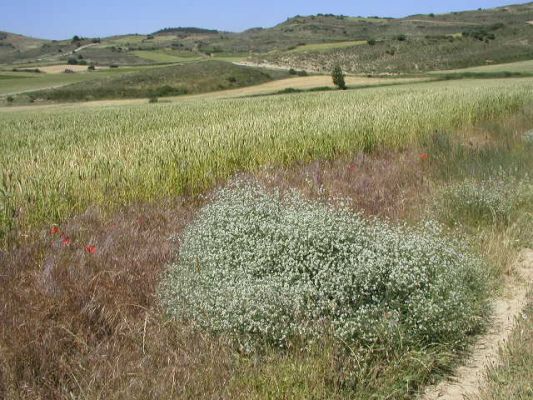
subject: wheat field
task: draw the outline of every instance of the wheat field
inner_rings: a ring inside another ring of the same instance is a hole
[[[202,99],[185,103],[149,104],[109,107],[72,107],[65,110],[53,108],[2,113],[0,121],[0,163],[2,167],[0,186],[0,224],[3,236],[16,227],[23,230],[61,221],[93,204],[107,209],[137,201],[148,201],[205,189],[239,171],[252,171],[267,165],[284,165],[316,159],[332,159],[338,155],[381,148],[399,149],[412,144],[438,130],[445,131],[509,114],[533,100],[533,79],[524,78],[512,80],[460,81],[416,84],[341,92],[309,93],[297,96],[276,96],[248,99]]]

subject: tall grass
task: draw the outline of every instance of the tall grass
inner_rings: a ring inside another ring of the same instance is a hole
[[[0,228],[2,236],[14,228],[25,229],[45,223],[58,222],[94,203],[108,208],[138,200],[151,200],[181,193],[202,190],[240,170],[252,170],[265,165],[281,165],[320,158],[330,159],[340,154],[383,147],[399,149],[425,138],[436,130],[453,129],[511,113],[533,100],[533,80],[517,79],[511,83],[507,80],[445,82],[342,93],[311,93],[299,96],[281,96],[262,98],[105,108],[77,108],[24,111],[0,114],[0,163],[2,170],[0,185]]]

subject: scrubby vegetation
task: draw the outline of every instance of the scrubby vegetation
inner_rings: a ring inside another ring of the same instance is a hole
[[[180,259],[164,280],[163,299],[168,311],[180,320],[193,321],[200,328],[232,336],[245,350],[251,350],[258,343],[287,347],[293,341],[304,343],[316,342],[330,335],[347,345],[381,346],[397,349],[402,344],[421,348],[431,344],[460,342],[481,327],[484,291],[482,264],[450,240],[442,237],[437,226],[430,223],[418,230],[392,226],[375,220],[369,223],[348,211],[306,201],[295,193],[282,199],[279,193],[270,194],[259,186],[240,182],[232,188],[220,191],[213,202],[204,208],[195,222],[187,230],[180,243]]]
[[[282,72],[276,72],[268,73],[258,69],[239,66],[220,61],[210,61],[148,69],[115,77],[107,77],[103,79],[74,84],[55,89],[30,93],[34,98],[55,101],[77,101],[101,99],[126,98],[141,98],[175,96],[192,93],[199,93],[240,87],[263,83],[278,77],[287,76]]]
[[[473,224],[496,224],[500,223],[507,224],[512,219],[513,215],[520,214],[524,205],[533,203],[533,182],[526,178],[517,179],[513,176],[500,171],[499,175],[495,175],[481,181],[469,179],[449,187],[444,191],[442,199],[444,209],[453,211],[453,215],[448,214],[448,220],[456,224],[467,221]]]

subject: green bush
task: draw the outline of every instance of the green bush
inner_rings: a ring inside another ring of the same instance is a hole
[[[295,193],[284,197],[277,193],[270,193],[257,185],[239,182],[218,192],[214,201],[202,209],[197,219],[186,231],[181,239],[179,261],[169,267],[160,289],[161,300],[168,312],[176,318],[193,322],[201,329],[229,335],[246,350],[253,350],[257,345],[266,344],[281,346],[317,340],[327,334],[345,343],[357,343],[365,345],[396,346],[400,343],[417,346],[461,340],[480,327],[483,311],[484,281],[482,263],[440,232],[433,222],[417,228],[393,225],[377,220],[368,221],[344,208],[306,201]]]
[[[371,46],[373,46],[377,44],[377,41],[374,39],[370,39],[366,42]]]
[[[344,77],[344,73],[339,65],[336,65],[333,70],[332,73],[332,77],[334,85],[338,87],[338,88],[342,90],[346,90],[347,88]]]
[[[77,65],[78,63],[78,59],[75,57],[70,57],[67,62],[70,65]]]
[[[445,188],[439,206],[441,216],[451,224],[468,224],[473,225],[510,222],[514,213],[523,205],[533,204],[533,183],[528,179],[519,179],[503,174],[498,176],[482,180],[469,179]]]

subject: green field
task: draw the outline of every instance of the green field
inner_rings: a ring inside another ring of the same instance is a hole
[[[110,69],[91,72],[67,73],[60,73],[54,74],[22,72],[0,71],[0,96],[13,95],[32,91],[59,87],[75,83],[92,81],[107,78],[117,77],[129,73],[138,71],[140,70],[132,66],[118,69]]]
[[[33,226],[62,220],[92,204],[112,206],[138,200],[145,200],[204,189],[239,170],[251,170],[266,164],[284,164],[316,158],[331,158],[344,153],[381,147],[397,149],[419,140],[430,132],[455,128],[488,118],[494,118],[516,110],[531,100],[533,80],[529,79],[447,82],[334,93],[322,93],[254,99],[231,100],[168,105],[156,105],[103,109],[32,111],[4,113],[0,124],[2,152],[1,164],[6,166],[2,186],[2,218],[5,231],[14,226]]]

